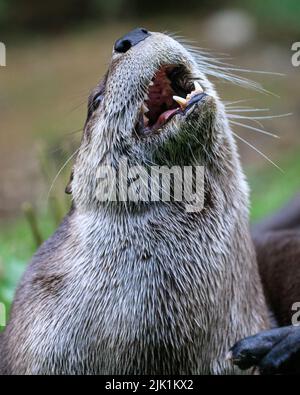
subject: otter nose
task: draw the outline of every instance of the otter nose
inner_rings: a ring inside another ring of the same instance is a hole
[[[146,29],[142,28],[137,28],[128,33],[121,38],[116,41],[114,47],[115,52],[123,53],[127,52],[130,48],[134,46],[140,42],[146,39],[150,34]]]

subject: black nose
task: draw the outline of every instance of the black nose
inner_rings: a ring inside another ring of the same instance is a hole
[[[142,28],[138,28],[134,30],[133,30],[122,37],[115,42],[114,48],[116,52],[123,53],[127,52],[130,48],[134,46],[140,42],[146,39],[150,34],[146,29]]]

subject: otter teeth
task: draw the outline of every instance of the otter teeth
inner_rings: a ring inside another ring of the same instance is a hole
[[[200,84],[196,81],[194,81],[194,85],[195,89],[193,92],[196,92],[198,95],[198,93],[202,93],[203,91],[203,89]]]
[[[143,103],[141,109],[142,109],[143,121],[145,126],[148,126],[149,120],[147,116],[145,114],[149,112],[149,110],[147,106],[146,107],[145,103]]]
[[[179,96],[173,96],[174,101],[176,101],[182,109],[186,108],[187,104],[188,104],[188,100],[185,99]]]
[[[142,104],[142,108],[143,114],[144,114],[148,112],[149,112],[149,110],[147,106],[146,107],[145,103]]]
[[[185,109],[187,106],[192,97],[198,94],[203,93],[203,90],[200,84],[196,81],[194,81],[194,85],[195,89],[189,94],[185,97],[187,98],[183,98],[179,96],[173,96],[173,100],[177,102],[181,108],[181,109]]]

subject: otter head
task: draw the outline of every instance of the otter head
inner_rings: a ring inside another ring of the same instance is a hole
[[[74,201],[77,206],[86,207],[95,201],[97,185],[97,168],[107,165],[117,167],[121,159],[126,158],[131,166],[138,165],[148,166],[153,165],[182,166],[196,164],[211,168],[233,168],[228,163],[234,157],[235,149],[225,113],[224,107],[206,73],[209,69],[207,59],[195,55],[192,50],[187,48],[171,37],[165,34],[150,32],[144,29],[136,29],[115,42],[110,64],[107,73],[90,95],[88,106],[88,114],[81,144],[74,168],[74,178],[72,182],[72,192]]]

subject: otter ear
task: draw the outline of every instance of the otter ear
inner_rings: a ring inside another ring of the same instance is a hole
[[[65,193],[67,194],[71,194],[72,192],[72,183],[74,176],[74,170],[72,169],[69,181],[65,189]]]

